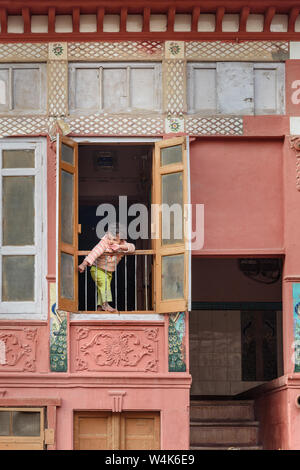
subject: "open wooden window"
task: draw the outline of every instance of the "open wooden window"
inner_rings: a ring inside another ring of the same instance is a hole
[[[158,211],[158,216],[153,218],[157,238],[152,240],[152,246],[151,255],[154,261],[154,273],[151,266],[151,279],[152,287],[148,285],[148,263],[146,259],[144,269],[135,264],[134,270],[143,269],[146,274],[144,288],[146,300],[148,293],[148,289],[152,288],[153,310],[157,313],[169,313],[189,310],[190,266],[190,251],[188,241],[188,224],[187,209],[189,201],[189,173],[187,136],[161,141],[155,144],[153,155],[152,176],[152,193],[151,202]],[[59,309],[71,312],[79,312],[78,295],[78,216],[78,144],[71,139],[58,136],[57,145],[58,171],[58,219],[57,298],[57,305]],[[125,287],[125,311],[127,311],[127,292]],[[148,311],[148,302],[146,301],[144,310]],[[134,311],[143,311],[135,307]],[[82,278],[86,284],[87,274],[86,278]],[[117,283],[115,280],[115,291]]]
[[[155,272],[155,309],[157,313],[168,313],[189,310],[189,280],[190,252],[188,244],[188,219],[186,213],[189,201],[189,171],[187,145],[187,137],[180,137],[161,141],[155,144],[153,194],[154,203],[157,210],[155,220],[156,230],[155,249],[156,253]]]
[[[58,221],[57,225],[58,235],[57,279],[57,305],[58,309],[72,312],[76,312],[78,308],[78,262],[77,258],[78,244],[78,144],[72,140],[58,135],[57,139],[58,183],[57,187],[58,207]]]

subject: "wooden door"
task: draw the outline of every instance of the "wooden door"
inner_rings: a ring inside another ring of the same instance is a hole
[[[74,419],[74,450],[156,450],[160,449],[160,418],[158,412],[132,412],[114,413],[106,411],[89,411],[85,412],[76,412]]]

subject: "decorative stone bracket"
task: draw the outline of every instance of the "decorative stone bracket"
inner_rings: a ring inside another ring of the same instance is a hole
[[[112,405],[112,412],[114,413],[118,413],[122,412],[123,408],[123,398],[126,394],[126,392],[124,391],[109,391],[108,394],[109,395],[111,396],[113,400]]]
[[[296,186],[298,191],[300,191],[300,136],[291,136],[290,139],[290,143],[291,149],[293,149],[296,153]]]

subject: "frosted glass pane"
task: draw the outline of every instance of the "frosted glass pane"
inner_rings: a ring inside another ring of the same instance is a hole
[[[183,229],[183,183],[182,172],[175,173],[162,175],[162,244],[166,245],[167,244],[182,243],[184,238]]]
[[[2,256],[2,301],[34,301],[34,269],[35,257],[27,255],[16,256],[12,255],[13,256]]]
[[[73,207],[74,197],[74,183],[73,185],[74,176],[66,171],[62,170],[61,173],[61,238],[62,242],[72,245],[73,243],[73,227],[74,211]]]
[[[2,202],[3,206],[3,245],[11,245],[15,246],[30,245],[34,245],[34,217],[35,213],[34,202],[34,176],[5,176],[3,179],[3,198]]]
[[[62,252],[61,257],[61,297],[72,300],[74,299],[74,257],[71,255]]]
[[[163,148],[161,150],[161,166],[177,163],[181,163],[182,161],[182,145],[177,145],[175,146]]]
[[[14,436],[40,436],[40,412],[29,412],[17,411],[13,412],[12,421],[12,428]]]
[[[35,154],[34,150],[25,150],[21,149],[19,150],[3,150],[2,157],[2,162],[3,168],[35,168]]]
[[[162,259],[162,300],[183,299],[184,297],[184,254],[179,255],[163,256]]]
[[[0,414],[0,436],[8,436],[10,433],[10,412],[8,411],[1,411]]]
[[[74,165],[74,152],[73,147],[71,147],[62,143],[61,150],[62,156],[61,154],[62,161],[68,163],[72,165]]]

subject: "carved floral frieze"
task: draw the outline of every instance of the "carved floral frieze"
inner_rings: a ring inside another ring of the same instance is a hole
[[[134,329],[118,328],[110,329],[91,327],[77,327],[75,331],[75,347],[76,351],[75,360],[75,371],[106,371],[111,370],[116,371],[149,372],[158,372],[160,367],[159,360],[159,347],[161,342],[160,331],[159,327],[137,327]]]
[[[0,333],[0,372],[9,371],[32,372],[36,372],[36,352],[37,332],[37,328],[21,328],[1,328]]]

